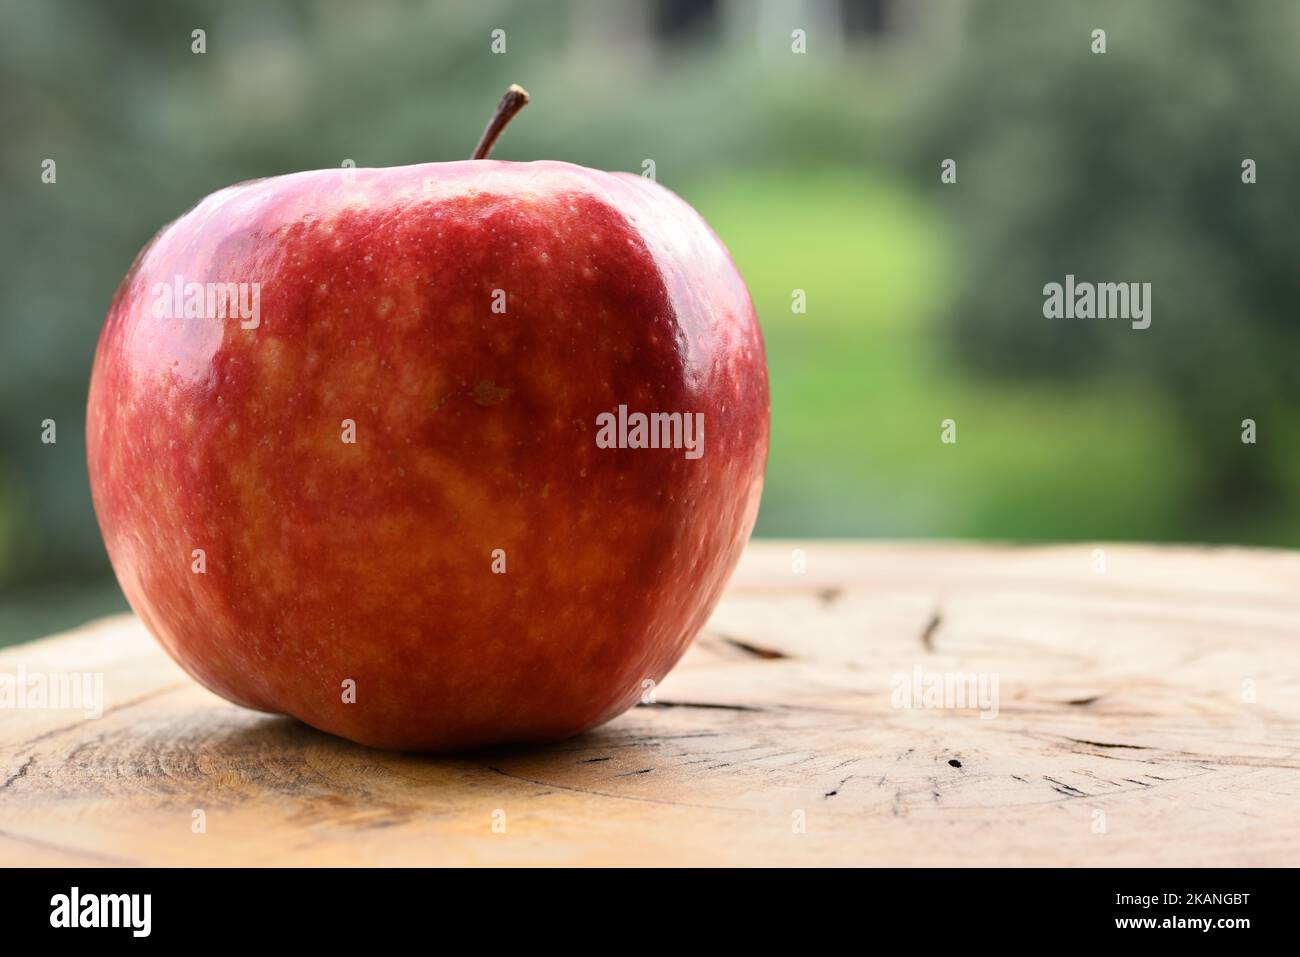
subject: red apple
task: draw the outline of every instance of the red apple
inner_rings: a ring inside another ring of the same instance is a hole
[[[762,339],[747,289],[721,242],[687,203],[647,178],[553,162],[514,163],[480,159],[526,95],[511,90],[470,161],[378,169],[327,169],[250,182],[217,191],[159,233],[140,254],[115,295],[99,340],[88,399],[88,461],[94,503],[112,564],[130,604],[167,651],[205,687],[245,707],[292,715],[320,729],[373,746],[433,751],[566,737],[618,716],[673,667],[712,612],[754,526],[768,446],[769,396]],[[652,448],[640,413],[661,439]]]

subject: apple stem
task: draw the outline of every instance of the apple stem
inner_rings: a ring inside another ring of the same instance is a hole
[[[474,160],[487,158],[496,141],[507,124],[529,101],[529,94],[517,84],[511,84],[501,99],[493,116],[487,125],[470,159]]]

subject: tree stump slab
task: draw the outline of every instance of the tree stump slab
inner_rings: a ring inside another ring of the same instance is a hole
[[[1283,551],[1126,545],[1037,547],[944,544],[763,541],[752,544],[706,631],[648,703],[585,735],[551,745],[435,757],[376,751],[320,733],[292,719],[245,711],[208,693],[179,670],[131,615],[0,652],[0,675],[94,673],[103,679],[103,715],[33,707],[0,709],[0,863],[46,865],[1299,865],[1300,861],[1300,555]]]

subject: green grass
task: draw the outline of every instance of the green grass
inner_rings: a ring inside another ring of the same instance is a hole
[[[1179,537],[1180,511],[1192,474],[1160,398],[1133,384],[1092,381],[1068,388],[975,379],[946,357],[938,320],[949,299],[953,254],[943,225],[921,201],[886,179],[859,172],[833,172],[816,176],[751,174],[696,184],[684,192],[726,241],[749,285],[765,332],[773,395],[773,439],[764,504],[757,531],[761,535],[1054,539],[1166,539]],[[790,303],[794,288],[807,291],[808,313],[794,316]],[[940,444],[940,422],[956,419],[958,442]]]

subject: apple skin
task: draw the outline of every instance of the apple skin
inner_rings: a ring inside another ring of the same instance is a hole
[[[95,508],[113,568],[133,609],[174,659],[209,690],[245,707],[283,714],[366,745],[425,752],[560,739],[617,717],[674,666],[714,608],[756,521],[769,438],[769,392],[762,339],[748,291],[723,245],[693,208],[652,180],[560,163],[477,160],[396,168],[316,170],[218,190],[159,233],[137,258],[112,301],[98,344],[88,402],[88,467]],[[630,411],[704,413],[704,455],[690,460],[681,449],[597,448],[597,416],[622,404]],[[180,275],[187,282],[260,282],[260,321],[155,317],[156,287]],[[506,552],[506,573],[492,572],[495,549]],[[497,288],[506,292],[506,313],[491,310]],[[355,443],[343,442],[344,419],[355,421]],[[346,680],[355,681],[355,704],[343,701]],[[195,573],[195,549],[203,549],[204,573]]]

